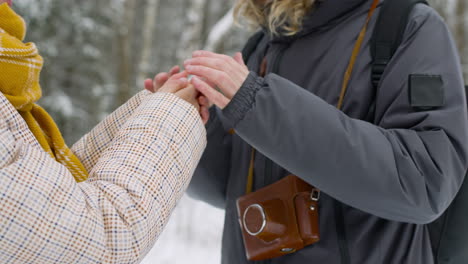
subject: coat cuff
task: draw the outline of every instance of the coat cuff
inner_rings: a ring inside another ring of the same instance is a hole
[[[234,128],[239,122],[243,120],[246,114],[250,111],[253,106],[255,102],[255,98],[257,93],[262,87],[264,82],[263,78],[259,77],[256,73],[250,71],[250,73],[238,92],[234,96],[231,101],[222,111],[223,117],[222,119],[223,123],[228,122],[230,126]]]

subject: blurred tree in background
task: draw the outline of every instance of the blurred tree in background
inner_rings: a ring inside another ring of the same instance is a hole
[[[192,51],[202,48],[229,54],[239,51],[250,33],[233,25],[231,9],[233,0],[88,0],[74,1],[52,0],[17,0],[14,7],[24,16],[29,26],[28,41],[35,41],[45,59],[41,82],[44,92],[44,98],[40,103],[49,110],[59,125],[67,141],[70,145],[91,129],[95,124],[137,92],[143,89],[143,79],[153,77],[157,72],[166,71],[190,56]],[[185,198],[183,199],[165,233],[144,263],[176,264],[181,263],[219,263],[221,233],[223,212]],[[446,20],[454,35],[461,55],[466,81],[468,78],[468,0],[429,0],[432,4]]]
[[[44,92],[44,100],[40,102],[49,110],[61,128],[67,142],[71,145],[96,124],[100,120],[143,88],[143,79],[152,78],[156,73],[167,70],[191,56],[193,50],[204,48],[208,45],[218,52],[231,53],[240,50],[248,33],[230,26],[221,31],[229,31],[228,35],[210,42],[209,36],[213,27],[231,8],[230,0],[90,0],[72,1],[48,0],[37,1],[30,0],[15,1],[15,9],[27,19],[29,29],[27,39],[37,44],[45,61],[41,82]]]
[[[459,49],[461,57],[461,62],[463,66],[464,70],[465,83],[468,84],[468,0],[429,0],[430,4],[444,17],[452,32],[455,38],[456,43]]]

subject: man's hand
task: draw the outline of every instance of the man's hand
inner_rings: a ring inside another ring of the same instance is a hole
[[[180,68],[178,66],[174,66],[169,73],[161,73],[155,76],[154,80],[148,79],[145,82],[145,89],[153,93],[158,92],[162,92],[173,93],[177,96],[195,106],[199,112],[204,124],[208,123],[209,117],[209,110],[210,104],[206,97],[200,94],[190,83],[187,78],[189,73],[185,72],[180,72]]]
[[[197,89],[212,102],[222,109],[226,107],[234,96],[239,90],[249,74],[249,71],[243,60],[241,53],[236,53],[234,57],[230,57],[226,55],[218,54],[207,51],[197,51],[193,53],[193,58],[185,61],[184,65],[188,73],[194,75],[192,82]],[[219,88],[222,93],[219,92],[214,88],[215,86]]]

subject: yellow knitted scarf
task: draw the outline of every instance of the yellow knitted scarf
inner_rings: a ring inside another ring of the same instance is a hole
[[[17,109],[42,147],[48,154],[59,162],[67,167],[74,177],[77,182],[85,181],[88,177],[88,173],[80,161],[67,146],[56,124],[47,112],[35,103],[42,95],[39,79],[40,72],[43,64],[43,60],[36,47],[33,43],[23,43],[26,30],[26,26],[23,19],[17,14],[5,3],[0,5],[0,90],[14,107]]]

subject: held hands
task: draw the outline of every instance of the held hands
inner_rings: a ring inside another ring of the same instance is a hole
[[[223,110],[226,107],[248,77],[249,71],[243,60],[241,53],[236,53],[234,57],[231,57],[206,51],[195,51],[193,55],[192,59],[186,60],[184,64],[186,71],[180,72],[180,68],[176,66],[166,73],[164,72],[157,75],[154,80],[148,79],[145,82],[145,89],[151,92],[165,92],[172,93],[195,106],[200,111],[200,115],[205,125],[209,119],[209,109],[213,103]],[[189,74],[194,76],[190,82],[187,78]],[[218,86],[219,92],[214,88]]]
[[[168,73],[161,73],[156,76],[153,80],[149,79],[145,80],[145,89],[151,92],[156,93],[154,92],[172,93],[182,99],[188,102],[194,106],[199,112],[205,125],[209,119],[209,113],[208,108],[209,102],[204,96],[200,96],[200,93],[189,82],[187,78],[188,74],[186,71],[180,72],[180,68],[176,66]]]
[[[192,59],[186,60],[184,64],[186,71],[190,74],[196,76],[192,78],[192,83],[198,91],[199,91],[210,101],[222,109],[226,107],[234,96],[239,90],[249,75],[249,71],[243,60],[241,53],[236,53],[234,57],[230,57],[226,55],[222,55],[206,51],[195,51],[193,55]],[[216,86],[220,89],[220,93],[212,87]]]

